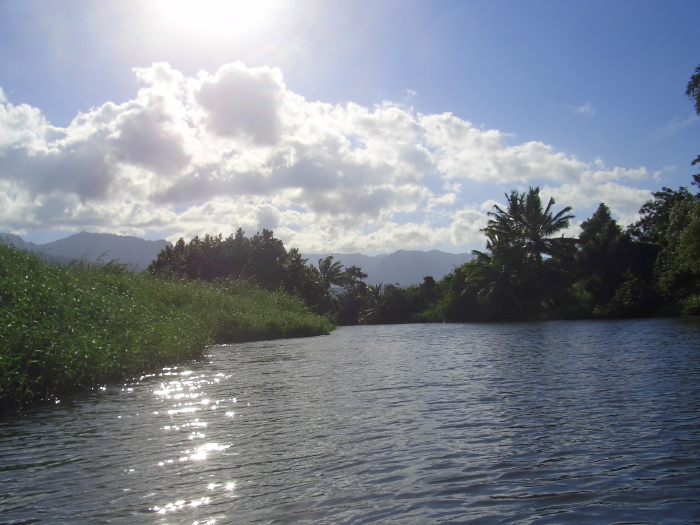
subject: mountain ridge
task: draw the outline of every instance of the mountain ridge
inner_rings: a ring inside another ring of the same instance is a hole
[[[160,251],[171,244],[167,241],[163,240],[150,241],[131,236],[123,236],[105,233],[89,233],[84,231],[58,240],[43,244],[28,243],[15,234],[0,233],[0,239],[18,248],[35,253],[47,262],[62,264],[68,264],[74,261],[85,261],[89,263],[102,262],[106,263],[112,261],[130,266],[137,272],[143,271],[157,256]]]
[[[406,286],[420,284],[426,276],[432,276],[437,282],[457,267],[473,259],[473,255],[466,253],[453,254],[434,249],[429,251],[409,250],[398,250],[389,254],[382,254],[371,256],[360,254],[346,254],[335,252],[320,254],[302,254],[303,257],[308,259],[310,264],[316,265],[319,259],[332,255],[335,261],[341,262],[345,267],[358,266],[368,275],[366,282],[373,285],[384,284],[397,284],[401,286]]]
[[[89,263],[114,261],[131,266],[136,271],[143,271],[170,242],[163,240],[150,241],[131,236],[123,236],[106,233],[89,233],[83,231],[58,240],[43,244],[37,244],[25,241],[18,235],[0,232],[0,239],[20,249],[34,253],[46,261],[55,264],[66,264],[82,260]],[[335,252],[302,255],[312,265],[317,266],[318,260],[330,255],[346,267],[359,266],[368,276],[366,280],[367,284],[395,284],[402,286],[420,284],[427,275],[439,280],[456,267],[472,259],[472,255],[465,253],[455,254],[433,249],[429,251],[409,250],[400,250],[390,253],[371,256],[358,253],[351,254]]]

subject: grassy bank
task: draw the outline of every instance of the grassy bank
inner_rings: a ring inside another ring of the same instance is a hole
[[[109,265],[93,268],[69,268],[48,266],[35,256],[0,243],[0,413],[19,409],[29,404],[51,399],[65,393],[127,378],[152,369],[198,356],[208,344],[326,334],[334,327],[327,319],[310,313],[301,301],[283,293],[266,291],[247,283],[235,282],[208,284],[200,282],[166,281],[143,275],[134,275],[119,266]]]

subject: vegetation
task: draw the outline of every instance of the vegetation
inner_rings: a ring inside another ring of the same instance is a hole
[[[327,314],[332,310],[332,302],[328,293],[328,286],[323,283],[319,271],[305,263],[296,249],[287,251],[281,241],[275,238],[272,231],[266,229],[250,238],[246,238],[242,229],[238,229],[235,235],[224,238],[220,235],[216,237],[207,235],[202,239],[196,237],[187,243],[181,238],[171,247],[164,249],[148,267],[147,272],[153,276],[213,282],[224,279],[246,280],[270,290],[281,289],[300,297],[318,313]]]
[[[88,388],[129,377],[168,363],[178,362],[198,356],[208,344],[323,334],[332,330],[333,324],[326,318],[309,312],[302,301],[282,291],[268,291],[253,283],[244,280],[210,283],[177,279],[158,279],[146,274],[136,276],[119,265],[60,267],[48,266],[35,256],[0,243],[0,412],[19,409],[30,403],[48,400],[75,390]]]
[[[332,255],[318,261],[318,267],[308,264],[307,259],[303,259],[297,249],[286,250],[282,242],[274,237],[274,233],[266,229],[250,238],[245,237],[245,232],[239,228],[235,235],[214,237],[207,235],[202,239],[196,237],[187,244],[181,237],[173,247],[165,248],[147,269],[148,274],[156,277],[177,278],[199,281],[214,282],[223,278],[250,281],[268,290],[281,290],[298,297],[314,312],[345,324],[356,324],[360,316],[360,310],[366,289],[364,279],[368,276],[357,266],[345,268],[340,261],[334,261]]]
[[[486,238],[486,250],[474,251],[475,259],[455,269],[440,281],[425,276],[423,284],[403,288],[392,285],[368,286],[361,298],[361,314],[356,321],[362,323],[447,322],[532,320],[583,318],[623,318],[659,315],[700,315],[700,193],[693,194],[683,187],[676,191],[665,188],[642,206],[638,222],[624,231],[612,217],[607,206],[602,202],[593,216],[583,222],[578,239],[556,235],[568,226],[570,207],[554,212],[552,199],[543,207],[537,187],[525,192],[506,195],[507,207],[494,207],[484,231]]]

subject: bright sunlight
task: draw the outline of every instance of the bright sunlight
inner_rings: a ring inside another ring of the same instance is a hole
[[[161,24],[180,32],[187,33],[200,37],[220,37],[245,38],[256,34],[268,28],[280,15],[281,3],[277,0],[153,0],[156,14],[160,19]]]

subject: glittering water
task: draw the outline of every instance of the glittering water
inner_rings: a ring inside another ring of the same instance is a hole
[[[214,347],[203,360],[34,410],[26,416],[0,419],[0,523],[169,523],[174,524],[287,523],[700,523],[700,326],[683,320],[642,321],[485,325],[417,325],[340,328],[327,337]]]

